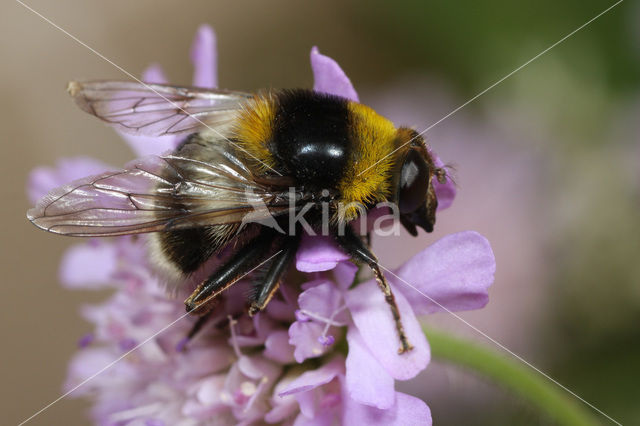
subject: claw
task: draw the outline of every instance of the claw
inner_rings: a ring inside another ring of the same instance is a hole
[[[404,340],[401,342],[402,346],[398,349],[398,354],[403,354],[410,351],[415,347],[408,342],[409,341]]]

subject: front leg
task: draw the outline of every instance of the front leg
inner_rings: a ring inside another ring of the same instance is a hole
[[[407,339],[396,302],[392,291],[379,266],[377,258],[375,256],[364,243],[353,231],[350,226],[345,226],[345,234],[336,236],[337,242],[354,260],[365,263],[371,268],[378,285],[384,294],[385,300],[389,305],[394,319],[401,346],[398,351],[399,355],[414,348]]]

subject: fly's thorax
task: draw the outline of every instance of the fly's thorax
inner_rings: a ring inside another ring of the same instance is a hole
[[[337,187],[347,167],[353,148],[349,130],[349,112],[346,99],[307,90],[286,90],[278,94],[271,138],[268,145],[275,158],[280,171],[295,178],[297,184],[317,193],[324,188],[333,188]]]
[[[277,167],[275,159],[269,145],[273,137],[273,131],[277,109],[276,96],[270,92],[255,96],[247,102],[243,106],[238,112],[232,128],[232,137],[241,156],[254,168],[257,173],[264,173]]]
[[[349,129],[353,147],[352,154],[339,186],[342,197],[343,208],[338,211],[336,220],[341,221],[353,220],[360,215],[361,206],[371,206],[387,200],[392,192],[393,169],[395,160],[394,150],[396,146],[396,129],[391,121],[378,114],[371,108],[355,102],[348,102],[349,116]]]
[[[367,206],[389,199],[393,191],[393,179],[397,130],[391,122],[367,106],[336,96],[305,90],[286,90],[259,95],[247,102],[239,113],[234,128],[234,139],[240,148],[248,154],[247,160],[256,166],[257,174],[267,172],[269,168],[292,178],[296,185],[318,192],[326,188],[340,193],[339,200],[343,208],[332,208],[334,222],[354,220],[359,214],[359,205]]]

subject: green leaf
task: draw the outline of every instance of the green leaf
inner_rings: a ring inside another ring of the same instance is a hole
[[[599,424],[591,414],[576,398],[534,370],[522,363],[480,345],[425,327],[424,331],[429,341],[433,357],[442,361],[463,367],[487,378],[535,406],[550,419],[555,421],[560,425],[594,425]]]

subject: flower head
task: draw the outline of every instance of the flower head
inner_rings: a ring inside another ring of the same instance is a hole
[[[347,424],[431,424],[430,410],[423,400],[395,391],[394,381],[411,379],[423,370],[430,360],[429,346],[415,315],[445,310],[479,309],[488,302],[487,287],[492,283],[495,264],[488,241],[475,232],[462,232],[441,239],[394,271],[387,271],[406,330],[414,349],[403,355],[397,354],[397,336],[391,312],[374,280],[356,284],[357,267],[328,238],[306,236],[296,256],[296,269],[313,275],[304,283],[287,282],[265,310],[251,318],[244,311],[244,296],[248,283],[243,280],[225,293],[200,331],[190,341],[185,339],[196,320],[184,315],[184,303],[166,296],[147,261],[143,238],[122,237],[111,240],[93,240],[70,249],[64,256],[60,273],[62,282],[69,287],[114,288],[114,295],[103,304],[83,308],[83,316],[94,325],[94,331],[80,339],[78,352],[71,362],[66,386],[68,390],[80,385],[73,395],[92,395],[95,401],[92,411],[95,422],[106,425],[233,424],[268,423],[331,424],[337,421]],[[62,161],[57,168],[34,170],[29,187],[30,197],[36,199],[54,187],[83,175],[105,171],[107,166],[86,158]],[[310,51],[316,90],[357,100],[357,93],[337,63],[314,48]],[[195,86],[216,87],[215,37],[210,27],[200,27],[191,52]],[[156,154],[175,148],[180,141],[173,137],[153,138],[122,135],[137,155]],[[441,208],[449,206],[456,192],[449,180],[435,185]],[[145,72],[145,80],[152,82],[167,81],[156,65]]]

